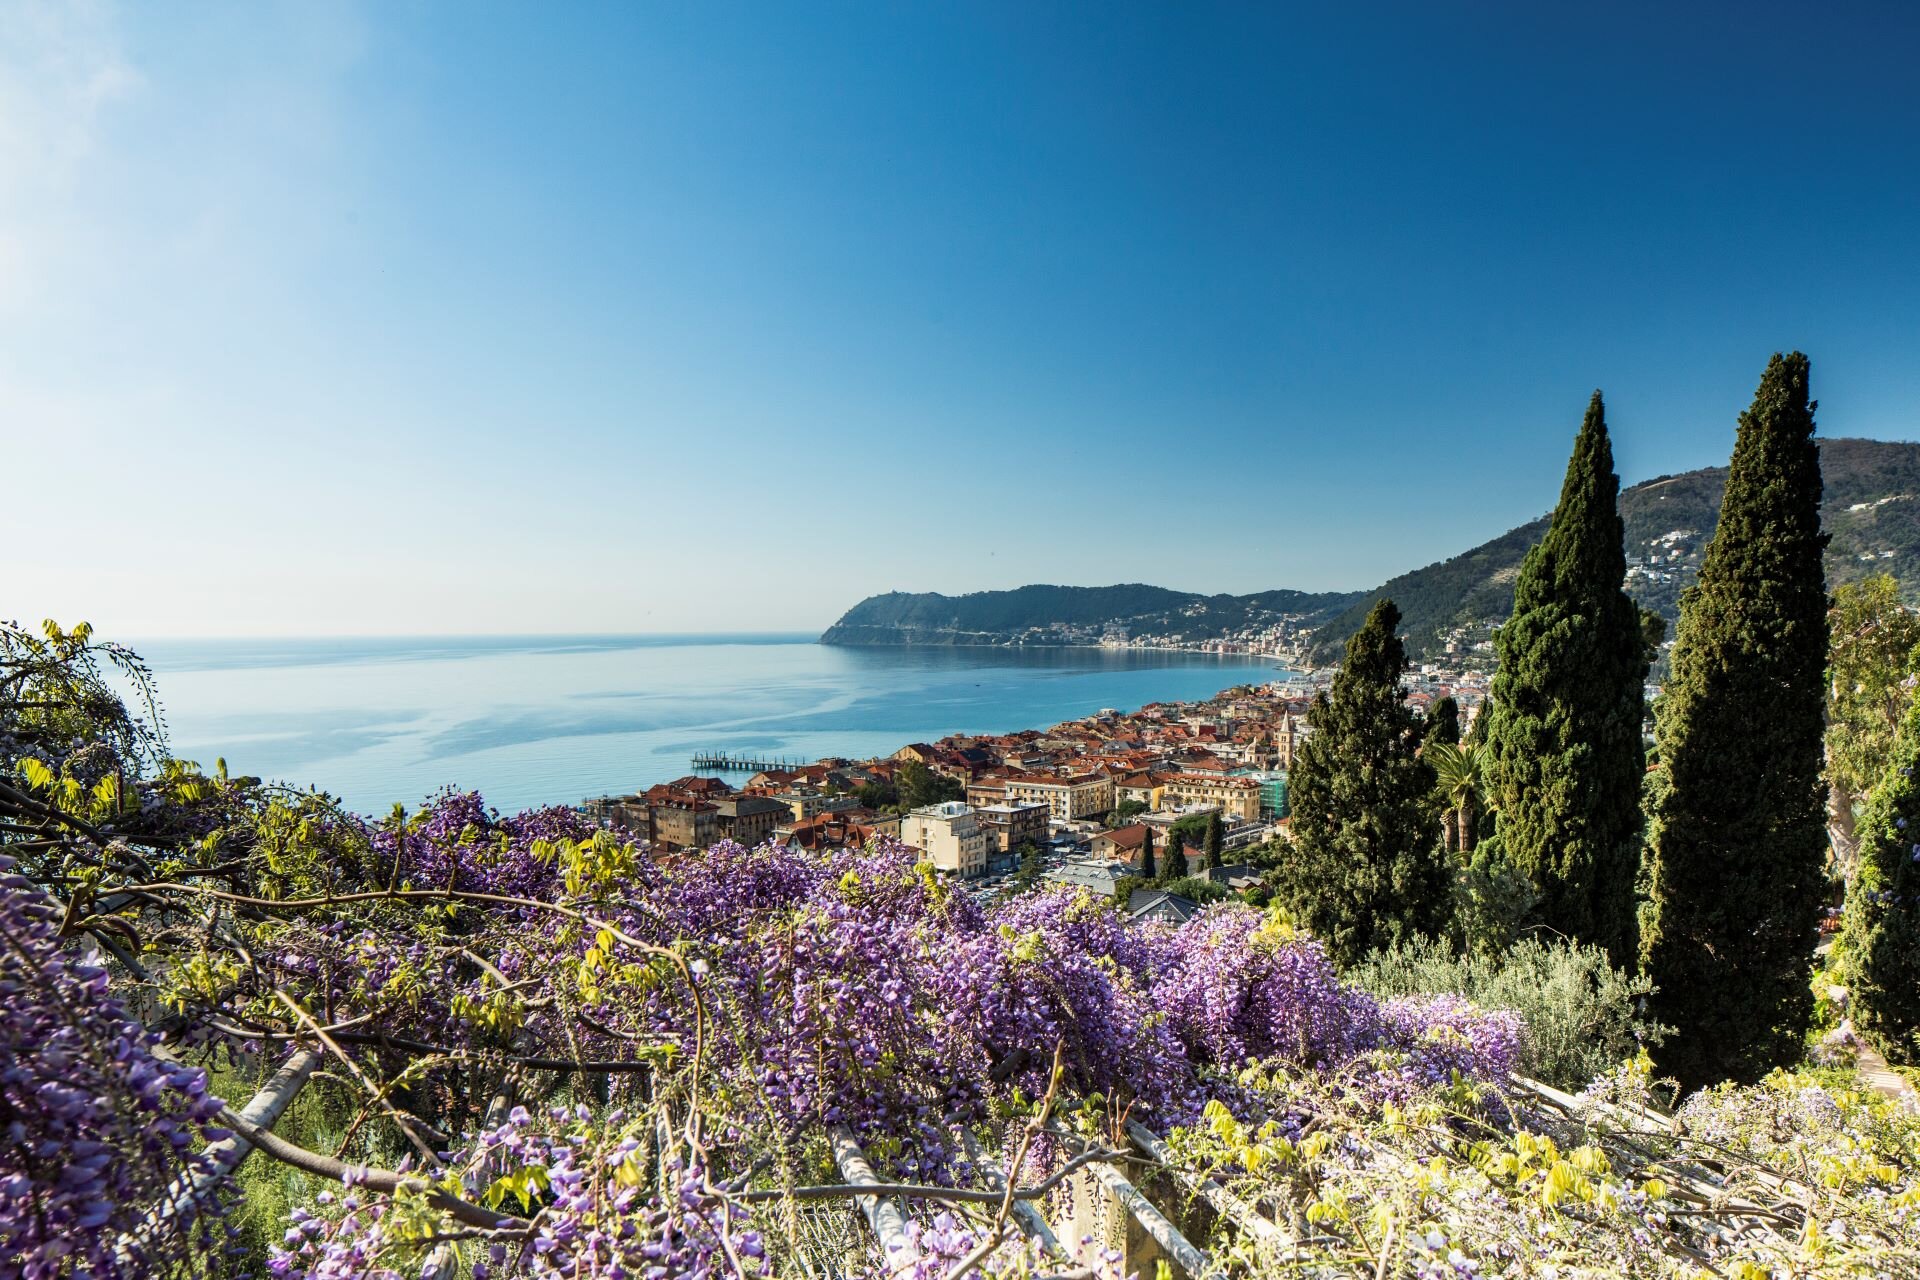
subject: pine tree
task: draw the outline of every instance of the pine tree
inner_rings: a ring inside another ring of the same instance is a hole
[[[1663,773],[1650,805],[1650,899],[1642,944],[1646,972],[1658,988],[1653,1007],[1658,1020],[1678,1028],[1655,1055],[1658,1067],[1691,1089],[1729,1078],[1746,1083],[1799,1057],[1813,1008],[1809,976],[1822,898],[1825,842],[1822,781],[1823,689],[1828,640],[1819,507],[1822,488],[1805,356],[1774,356],[1739,427],[1718,524],[1696,584],[1685,593],[1658,728]]]
[[[1631,967],[1637,956],[1634,890],[1642,848],[1644,682],[1648,667],[1639,607],[1622,590],[1626,567],[1616,478],[1601,394],[1595,391],[1574,445],[1558,504],[1545,537],[1527,553],[1516,580],[1513,615],[1495,636],[1499,665],[1492,686],[1495,710],[1486,730],[1485,779],[1508,860],[1532,880],[1539,894],[1534,919],[1556,933],[1603,946],[1615,965]]]
[[[1460,739],[1459,705],[1456,699],[1449,694],[1435,701],[1428,711],[1423,729],[1423,739],[1427,742],[1442,742],[1456,745]]]
[[[1420,934],[1438,936],[1446,926],[1452,874],[1439,843],[1432,799],[1434,771],[1418,758],[1420,725],[1404,698],[1405,648],[1395,632],[1401,616],[1390,600],[1381,600],[1348,643],[1343,666],[1309,713],[1314,732],[1299,748],[1289,780],[1294,840],[1284,870],[1287,892],[1296,913],[1341,964],[1352,964],[1372,950]]]
[[[1871,792],[1856,827],[1858,866],[1847,892],[1840,948],[1855,1027],[1894,1061],[1920,1061],[1920,778],[1920,694],[1909,702],[1881,781]]]

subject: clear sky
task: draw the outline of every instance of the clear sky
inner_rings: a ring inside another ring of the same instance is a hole
[[[1587,394],[1603,387],[1626,480],[1725,461],[1738,413],[1772,350],[1810,353],[1824,434],[1920,438],[1920,7],[1905,3],[1238,5],[872,4],[0,4],[0,615],[90,620],[109,635],[789,629],[820,627],[869,592],[1143,580],[1184,589],[1361,588],[1489,537],[1550,507]]]

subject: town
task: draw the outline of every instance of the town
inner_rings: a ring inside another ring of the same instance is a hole
[[[1297,749],[1312,733],[1308,712],[1334,671],[1318,670],[1261,684],[1236,686],[1200,702],[1154,702],[1130,713],[1111,708],[1045,729],[996,734],[953,734],[931,743],[907,743],[885,758],[744,762],[717,752],[697,754],[694,765],[708,769],[630,794],[589,798],[580,807],[600,827],[645,840],[657,855],[694,853],[726,840],[750,847],[770,841],[810,851],[858,848],[884,837],[920,852],[937,872],[986,901],[1046,881],[1121,899],[1135,917],[1179,921],[1198,908],[1188,895],[1147,886],[1153,879],[1209,883],[1224,893],[1256,890],[1262,878],[1261,853],[1289,837],[1287,778]],[[1469,725],[1486,698],[1487,675],[1472,669],[1423,664],[1406,674],[1407,703],[1424,715],[1444,699],[1452,699],[1463,727]],[[718,772],[755,770],[736,787]]]

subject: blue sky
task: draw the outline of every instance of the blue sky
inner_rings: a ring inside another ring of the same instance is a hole
[[[1603,387],[1626,480],[1720,462],[1767,355],[1794,346],[1812,355],[1824,434],[1920,439],[1920,16],[1907,4],[1239,6],[242,4],[182,7],[0,2],[0,435],[7,474],[5,614],[81,619],[118,635],[793,629],[821,626],[869,592],[1140,580],[1196,590],[1363,587],[1491,536],[1550,507],[1586,395]]]

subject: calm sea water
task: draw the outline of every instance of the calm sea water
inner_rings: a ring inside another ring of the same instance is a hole
[[[232,771],[325,788],[363,812],[383,812],[397,800],[411,806],[444,785],[478,790],[503,811],[640,788],[685,774],[697,749],[805,758],[870,756],[956,732],[1002,732],[1048,725],[1106,707],[1134,708],[1151,701],[1203,698],[1231,685],[1279,678],[1276,664],[1251,658],[1104,650],[856,649],[821,646],[799,635],[159,641],[136,645],[155,670],[174,754],[209,767],[223,755]]]

